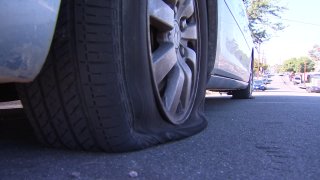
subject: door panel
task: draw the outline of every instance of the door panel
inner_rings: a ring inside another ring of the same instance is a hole
[[[244,35],[244,33],[248,32],[248,29],[244,28],[247,24],[247,21],[243,15],[243,10],[239,9],[239,3],[243,2],[239,0],[227,0],[228,4],[223,0],[219,0],[218,3],[218,38],[216,59],[214,73],[216,75],[226,77],[243,81],[247,82],[249,78],[250,74],[251,58],[251,46],[249,46]],[[239,18],[239,23],[235,20]],[[231,12],[232,9],[237,12]],[[239,28],[242,27],[243,31]],[[228,6],[230,4],[231,8]]]

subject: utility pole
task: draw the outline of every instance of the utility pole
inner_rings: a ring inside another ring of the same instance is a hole
[[[307,68],[306,64],[306,60],[304,60],[304,79],[303,77],[304,84],[305,86],[306,78],[306,72]]]
[[[257,67],[258,71],[257,77],[260,77],[260,67],[261,53],[260,52],[261,48],[260,50],[261,44],[262,43],[258,43],[257,52],[258,50],[258,69]]]

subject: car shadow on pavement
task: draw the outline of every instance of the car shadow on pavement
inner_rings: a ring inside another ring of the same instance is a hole
[[[269,87],[267,85],[267,90],[277,90],[281,88]]]
[[[35,136],[34,135],[31,127],[23,110],[23,109],[19,108],[17,109],[0,109],[0,144],[6,143],[7,144],[38,144],[38,143]]]

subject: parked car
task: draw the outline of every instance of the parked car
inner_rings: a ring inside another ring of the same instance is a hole
[[[307,74],[306,79],[306,83],[309,83],[313,80],[311,79],[317,78],[315,79],[320,79],[320,72],[310,72],[308,73]]]
[[[301,76],[299,75],[295,75],[292,81],[294,85],[301,84],[302,82]]]
[[[315,77],[311,79],[311,82],[306,84],[306,91],[310,93],[316,92],[314,93],[320,93],[320,77]]]
[[[309,93],[320,93],[320,86],[308,86],[310,87],[306,87],[306,91]]]
[[[248,22],[245,9],[242,0],[228,1],[218,0],[218,9],[217,30],[218,28],[217,37],[217,43],[212,42],[208,44],[217,44],[216,50],[210,48],[208,52],[216,52],[211,55],[209,54],[210,62],[214,62],[214,68],[211,72],[209,81],[207,87],[210,91],[226,92],[236,98],[249,98],[252,96],[253,84],[253,68],[254,50],[250,31],[248,27]],[[210,19],[209,24],[213,21]],[[216,38],[208,38],[212,40]]]
[[[229,92],[235,98],[251,98],[252,88],[253,47],[244,6],[241,0],[230,1],[220,0],[215,1],[195,0],[143,0],[139,1],[125,0],[77,1],[59,0],[43,1],[26,0],[22,1],[0,1],[1,24],[0,29],[0,64],[1,100],[20,99],[36,135],[41,142],[48,146],[87,150],[101,150],[109,152],[119,152],[136,150],[162,143],[187,137],[199,132],[206,127],[205,115],[202,108],[206,89]]]
[[[262,78],[263,83],[265,84],[269,84],[270,83],[269,80],[268,75],[264,75]]]
[[[265,91],[267,89],[265,83],[261,80],[254,80],[253,83],[253,89],[256,90],[260,90]]]

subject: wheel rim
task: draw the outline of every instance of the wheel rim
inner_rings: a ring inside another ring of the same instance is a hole
[[[199,63],[198,59],[199,55],[199,41],[198,37],[199,27],[199,19],[195,1],[193,0],[149,0],[148,10],[149,14],[149,38],[151,54],[152,73],[153,75],[154,89],[159,107],[168,120],[174,124],[180,124],[185,121],[192,108],[197,88],[199,68]]]

